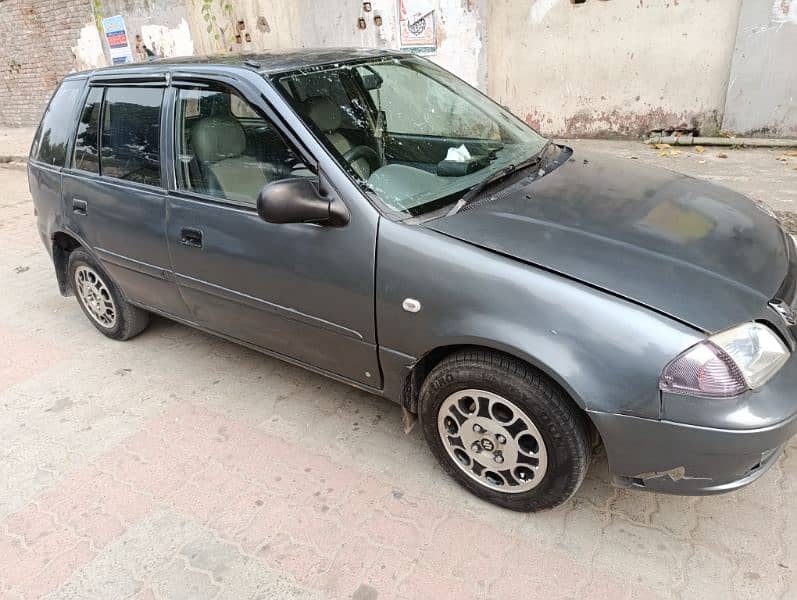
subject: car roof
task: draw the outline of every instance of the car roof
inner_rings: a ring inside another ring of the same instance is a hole
[[[266,52],[247,54],[233,54],[202,56],[192,56],[157,59],[145,62],[131,63],[75,73],[70,77],[78,77],[90,75],[121,75],[127,72],[139,74],[156,74],[169,71],[176,67],[196,65],[230,67],[244,67],[253,69],[265,75],[291,71],[323,65],[375,58],[406,55],[406,53],[385,49],[353,48],[304,48],[296,49],[275,50]]]

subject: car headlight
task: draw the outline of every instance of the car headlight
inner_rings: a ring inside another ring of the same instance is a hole
[[[788,360],[790,353],[776,333],[761,323],[750,322],[716,334],[688,349],[666,366],[661,375],[660,389],[671,393],[721,398],[738,396],[750,389],[756,389],[768,381]]]

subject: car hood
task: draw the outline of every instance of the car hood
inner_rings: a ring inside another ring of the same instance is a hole
[[[667,170],[646,167],[632,161],[576,152],[569,160],[545,176],[529,182],[511,185],[494,193],[492,201],[475,204],[454,215],[429,222],[426,226],[449,236],[570,277],[634,301],[706,331],[717,331],[760,315],[785,278],[789,264],[784,234],[776,221],[746,197],[727,189]]]

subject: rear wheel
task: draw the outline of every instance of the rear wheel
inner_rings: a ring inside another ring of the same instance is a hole
[[[77,248],[70,253],[68,267],[69,281],[81,308],[91,323],[102,333],[111,339],[126,340],[140,333],[149,324],[149,313],[129,303],[122,295],[118,287],[110,278],[94,258],[82,248]]]
[[[459,351],[444,360],[432,370],[421,388],[421,420],[425,437],[432,451],[449,474],[472,493],[495,504],[517,511],[535,511],[558,506],[571,497],[580,486],[588,468],[589,440],[583,415],[562,390],[543,374],[522,362],[502,354],[479,350]]]

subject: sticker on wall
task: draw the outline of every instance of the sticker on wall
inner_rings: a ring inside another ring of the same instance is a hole
[[[401,50],[420,54],[434,54],[437,49],[435,13],[435,6],[428,0],[398,0],[400,39]]]
[[[128,37],[124,19],[121,15],[110,17],[102,19],[103,28],[109,48],[112,62],[113,65],[129,63],[133,61],[133,56]]]

